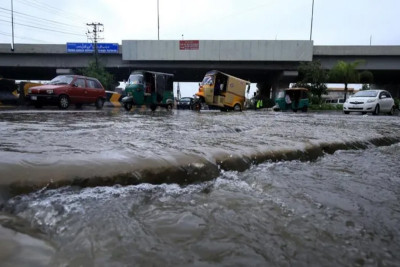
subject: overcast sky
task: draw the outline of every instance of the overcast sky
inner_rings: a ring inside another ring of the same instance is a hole
[[[157,40],[157,0],[0,0],[0,43],[11,43],[12,38],[11,15],[11,1],[14,7],[14,29],[15,43],[63,44],[70,42],[87,42],[86,32],[93,29],[87,27],[86,23],[103,23],[104,29],[100,36],[104,38],[101,42],[121,44],[122,40]],[[159,0],[160,39],[167,40],[309,40],[311,24],[312,0]],[[400,0],[314,0],[314,13],[312,39],[315,45],[375,45],[400,45]],[[197,84],[180,84],[184,96],[190,96],[197,91]],[[257,89],[252,83],[252,92]]]
[[[62,44],[68,42],[86,42],[87,23],[98,22],[104,24],[103,42],[119,43],[123,40],[137,39],[142,40],[157,40],[157,0],[68,0],[62,1],[46,0],[0,0],[0,43],[11,43],[11,1],[14,3],[15,43],[51,43]],[[312,0],[159,0],[160,28],[160,39],[176,40],[182,38],[189,40],[308,40],[310,35]],[[312,38],[315,45],[369,45],[371,40],[373,45],[400,45],[400,0],[315,0]]]

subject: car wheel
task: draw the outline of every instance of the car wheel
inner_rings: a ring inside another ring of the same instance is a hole
[[[347,111],[344,111],[344,114],[349,114],[351,112]]]
[[[70,103],[69,97],[66,95],[61,95],[59,98],[59,108],[62,109],[67,109],[69,107]]]
[[[394,115],[395,109],[394,105],[388,113],[388,115]]]
[[[102,109],[104,104],[104,100],[102,98],[98,98],[95,103],[96,108],[98,109]]]
[[[124,103],[124,107],[126,111],[130,111],[132,108],[133,104],[130,102],[126,102],[128,103]]]
[[[237,103],[237,104],[234,105],[233,110],[236,111],[242,111],[241,106],[241,105]]]
[[[378,115],[380,111],[380,109],[379,105],[376,105],[376,106],[372,114],[374,115]]]

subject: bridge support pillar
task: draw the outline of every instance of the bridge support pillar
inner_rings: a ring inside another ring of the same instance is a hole
[[[291,82],[295,82],[298,75],[298,71],[281,71],[273,74],[269,74],[267,79],[261,82],[258,82],[257,85],[258,93],[257,98],[263,100],[269,106],[273,105],[278,90],[284,88],[288,88]]]
[[[271,98],[275,98],[279,89],[289,88],[290,83],[296,82],[297,80],[298,75],[298,71],[283,71],[279,73],[274,77],[272,87],[271,94]]]

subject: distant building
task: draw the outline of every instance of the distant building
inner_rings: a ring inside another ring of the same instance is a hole
[[[345,95],[344,88],[328,88],[327,91],[327,95],[322,95],[322,99],[325,100],[333,100],[344,99],[344,93]],[[354,94],[355,93],[359,91],[353,88],[348,88],[347,93],[347,97]]]

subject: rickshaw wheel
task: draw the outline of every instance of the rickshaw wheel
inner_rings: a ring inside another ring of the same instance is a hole
[[[150,107],[151,111],[155,111],[157,107],[157,105],[153,104],[151,104]]]
[[[133,103],[126,103],[125,102],[124,107],[126,111],[130,111],[131,110],[133,105],[131,104]]]
[[[233,108],[234,111],[241,111],[242,110],[240,104],[235,104]]]
[[[170,104],[169,103],[166,107],[167,111],[171,111],[172,109],[172,105]]]

